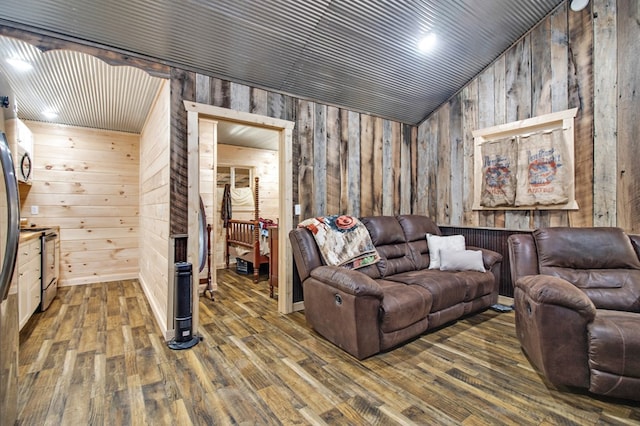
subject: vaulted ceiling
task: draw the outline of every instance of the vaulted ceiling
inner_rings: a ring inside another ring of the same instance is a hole
[[[3,0],[0,24],[53,35],[61,35],[155,59],[164,63],[245,84],[370,114],[410,124],[417,124],[453,95],[545,16],[558,6],[563,0],[375,0],[271,0],[253,1],[231,0],[206,1],[202,0],[121,0],[99,1],[73,0]],[[417,49],[418,40],[428,34],[435,34],[436,43],[431,50],[423,53]],[[73,61],[73,55],[62,54],[59,61]],[[104,77],[117,82],[123,78],[105,73]],[[128,78],[136,73],[127,70]]]

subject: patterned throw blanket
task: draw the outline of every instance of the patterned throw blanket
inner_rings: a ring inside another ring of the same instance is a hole
[[[306,228],[312,232],[326,264],[333,266],[341,266],[351,269],[357,269],[378,262],[380,258],[364,225],[356,218],[344,215],[334,215],[312,218],[302,222],[297,226]]]

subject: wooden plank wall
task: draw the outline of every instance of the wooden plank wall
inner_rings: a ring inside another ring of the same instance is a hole
[[[171,299],[168,293],[170,279],[169,274],[169,265],[171,254],[169,214],[170,150],[170,88],[167,81],[162,87],[148,117],[140,137],[140,191],[139,206],[140,210],[139,267],[139,279],[158,322],[164,332],[173,327],[169,319],[171,309],[169,305]]]
[[[37,122],[25,122],[34,134],[33,181],[31,188],[23,188],[21,199],[21,215],[37,226],[60,226],[60,285],[73,285],[136,278],[138,271],[138,213],[139,135],[127,133],[48,124]],[[31,215],[31,206],[38,206],[39,214]]]
[[[601,159],[607,166],[600,179],[611,179],[615,174],[606,150],[594,151],[594,103],[598,103],[600,97],[609,99],[616,90],[615,85],[601,83],[598,92],[594,93],[593,73],[594,61],[594,37],[591,6],[579,13],[570,11],[565,4],[541,22],[465,87],[418,126],[418,140],[417,167],[425,176],[418,175],[418,213],[425,213],[437,218],[439,224],[522,229],[549,226],[593,226],[595,214],[603,218],[616,213],[609,206],[615,194],[610,185],[594,186],[594,167]],[[489,211],[475,212],[471,210],[471,196],[473,192],[472,165],[469,161],[472,155],[473,139],[470,132],[474,129],[483,128],[579,106],[576,122],[576,196],[581,210],[574,212],[543,211],[509,212]],[[636,73],[637,59],[623,57],[618,53],[618,65],[629,63],[626,78],[633,81],[629,86],[638,88]],[[596,0],[593,8],[604,8],[607,13],[607,25],[611,23],[612,6],[615,0]],[[622,139],[619,134],[617,142],[618,152],[634,147],[631,138]],[[608,52],[615,37],[601,37],[600,51]],[[639,194],[633,187],[637,179],[629,179],[629,189],[623,189],[624,194]],[[628,40],[637,40],[637,30],[629,23]],[[634,220],[621,220],[624,215],[618,215],[618,225],[630,230],[635,228],[623,225]],[[601,66],[612,67],[610,57],[601,54],[607,60]],[[607,122],[609,139],[614,132]],[[630,118],[629,123],[638,122]],[[463,173],[453,172],[462,169]]]
[[[608,39],[612,44],[611,48],[617,47],[618,102],[617,107],[617,157],[618,161],[615,176],[618,183],[616,200],[618,225],[633,233],[640,233],[640,169],[637,162],[640,157],[640,144],[637,139],[640,134],[640,120],[638,114],[640,107],[640,56],[638,52],[638,42],[640,38],[640,7],[638,1],[627,1],[619,0],[617,4],[617,41]],[[600,65],[604,71],[613,72],[608,61],[604,61]],[[613,170],[606,175],[614,175]]]
[[[411,188],[401,184],[413,182],[416,165],[411,162],[416,148],[411,141],[411,126],[339,108],[253,88],[211,77],[187,73],[175,73],[180,76],[179,87],[193,87],[195,98],[204,103],[296,122],[293,134],[293,175],[289,184],[293,192],[293,203],[301,205],[301,215],[293,217],[294,224],[307,217],[328,214],[352,214],[358,216],[388,214],[411,213],[411,206],[401,194],[411,197]],[[172,122],[178,127],[174,133],[186,132],[186,119]],[[174,151],[181,141],[173,140]],[[384,170],[393,171],[390,176],[383,174]],[[181,95],[172,91],[172,98]],[[171,105],[178,105],[175,98]],[[181,202],[178,196],[173,202]]]

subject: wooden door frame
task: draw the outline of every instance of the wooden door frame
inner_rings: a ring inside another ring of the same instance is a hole
[[[292,220],[293,205],[291,180],[292,174],[292,143],[294,122],[189,101],[184,101],[184,106],[187,111],[188,147],[188,174],[189,186],[188,209],[188,221],[189,225],[188,236],[187,260],[193,264],[197,264],[198,252],[199,176],[199,119],[202,118],[219,121],[231,121],[250,126],[270,129],[279,131],[279,230],[284,237],[292,227]],[[278,296],[278,312],[284,314],[294,312],[293,292],[292,253],[288,238],[279,238],[279,244],[278,273],[279,277]],[[197,330],[198,324],[198,282],[194,279],[193,304],[193,330]],[[215,169],[214,171],[214,188],[215,186]],[[216,246],[214,240],[211,246]],[[214,158],[214,165],[218,158]]]

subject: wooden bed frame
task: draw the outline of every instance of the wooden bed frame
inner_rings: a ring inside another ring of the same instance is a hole
[[[260,265],[269,263],[269,257],[260,254],[260,225],[259,202],[259,177],[254,177],[254,220],[238,220],[232,219],[228,221],[228,226],[226,230],[225,258],[226,262],[226,268],[229,268],[230,245],[246,248],[251,251],[243,256],[237,256],[245,261],[253,264],[253,279],[254,283],[258,283],[259,275]]]

